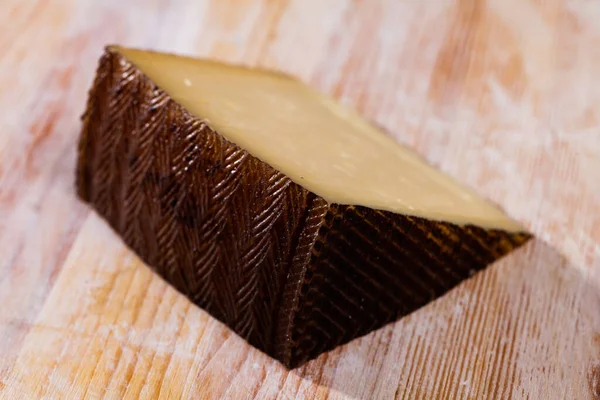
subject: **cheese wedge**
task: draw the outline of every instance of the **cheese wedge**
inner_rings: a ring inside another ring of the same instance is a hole
[[[83,120],[83,130],[80,142],[77,183],[80,196],[93,205],[135,252],[179,290],[259,348],[290,368],[415,310],[526,241],[531,235],[494,205],[444,175],[353,112],[291,77],[280,73],[172,55],[111,46],[102,57]]]

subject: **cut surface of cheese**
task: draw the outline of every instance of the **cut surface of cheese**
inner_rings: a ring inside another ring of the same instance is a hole
[[[111,46],[112,50],[121,54],[137,67],[173,99],[224,137],[284,174],[293,181],[331,203],[361,206],[461,225],[473,225],[489,229],[500,229],[513,232],[523,231],[522,227],[503,213],[499,208],[430,166],[419,157],[350,110],[299,81],[284,74],[173,55]]]

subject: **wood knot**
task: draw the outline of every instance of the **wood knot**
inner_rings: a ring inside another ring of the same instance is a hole
[[[588,382],[592,396],[592,398],[596,400],[600,400],[600,361],[593,361],[588,368]]]

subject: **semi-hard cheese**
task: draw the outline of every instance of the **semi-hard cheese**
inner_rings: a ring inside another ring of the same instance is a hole
[[[291,367],[413,311],[526,241],[530,236],[498,208],[423,162],[419,157],[346,108],[285,74],[208,61],[114,46],[108,48],[102,58],[83,119],[84,126],[80,142],[77,183],[80,196],[90,202],[136,252],[175,287],[257,347]]]

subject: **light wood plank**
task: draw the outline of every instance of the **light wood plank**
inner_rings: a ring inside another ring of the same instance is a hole
[[[441,0],[437,1],[267,0],[140,1],[84,1],[56,0],[20,2],[10,0],[0,18],[0,254],[0,398],[319,398],[473,398],[600,398],[600,161],[600,3],[584,0]],[[290,372],[250,346],[165,284],[136,258],[94,213],[76,199],[72,189],[75,145],[80,126],[78,121],[102,46],[113,42],[211,57],[289,71],[356,108],[440,168],[495,201],[540,237],[442,298],[407,317]]]

